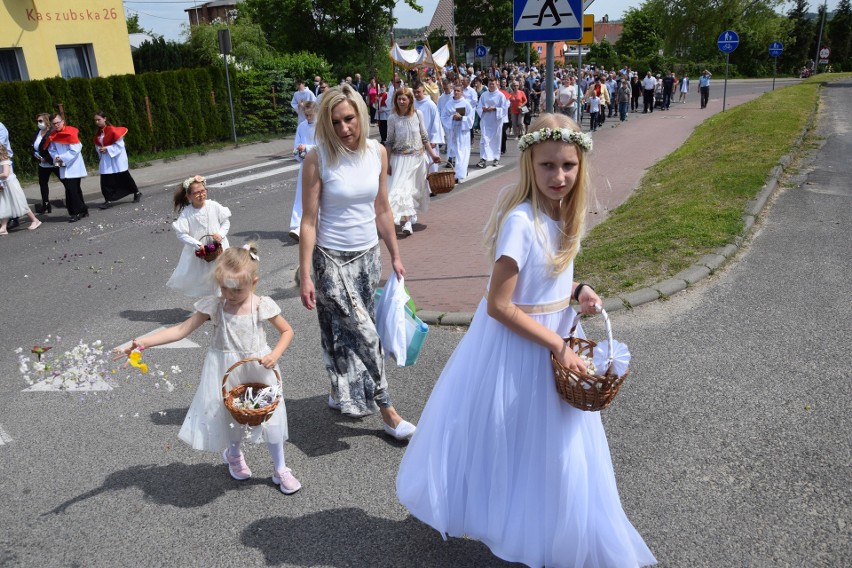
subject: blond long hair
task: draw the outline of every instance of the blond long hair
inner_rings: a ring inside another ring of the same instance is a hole
[[[316,122],[315,139],[318,146],[324,148],[330,166],[334,166],[342,155],[358,153],[359,154],[366,150],[369,131],[369,111],[360,94],[347,83],[330,89],[323,93]],[[331,116],[333,109],[340,104],[348,101],[357,113],[360,126],[360,136],[356,150],[350,150],[341,142],[334,129]]]
[[[552,272],[557,275],[565,270],[577,255],[584,228],[586,213],[587,193],[591,191],[586,152],[577,145],[578,161],[578,170],[574,187],[560,203],[558,220],[561,232],[561,239],[556,255],[550,257]],[[507,215],[510,211],[525,201],[531,202],[536,232],[543,236],[544,232],[540,219],[540,193],[536,190],[533,158],[537,145],[535,144],[521,153],[520,164],[520,179],[517,185],[501,193],[498,198],[484,231],[486,249],[489,253],[489,259],[492,264],[496,261],[497,238]],[[579,131],[580,127],[569,117],[559,114],[542,114],[530,127],[529,133],[546,128],[566,128]]]

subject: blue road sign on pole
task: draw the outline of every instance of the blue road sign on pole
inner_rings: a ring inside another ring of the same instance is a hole
[[[724,53],[731,53],[736,49],[739,43],[739,38],[737,33],[732,30],[726,30],[718,37],[717,44],[718,48]]]
[[[782,54],[783,50],[783,43],[775,41],[777,42],[772,42],[769,46],[768,51],[770,56],[776,58]]]
[[[513,0],[513,38],[516,43],[560,41],[569,40],[581,40],[582,33],[583,0]]]
[[[484,58],[486,56],[487,52],[487,48],[483,45],[478,45],[475,49],[475,56],[480,58]]]

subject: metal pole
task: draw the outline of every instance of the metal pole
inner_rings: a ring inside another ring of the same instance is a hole
[[[774,91],[775,87],[775,83],[777,68],[777,57],[773,57],[773,77],[772,90]]]
[[[231,88],[229,76],[229,72],[227,59],[227,55],[224,55],[223,59],[225,68],[227,88],[228,94],[230,114],[232,130],[232,134],[235,144],[237,143],[237,137],[235,128],[234,109],[233,105]]]
[[[550,41],[546,43],[546,112],[551,113],[553,112],[554,95],[553,96],[554,73],[554,42]]]
[[[576,98],[578,107],[578,125],[582,128],[582,123],[584,107],[584,103],[582,101],[584,94],[581,89],[580,82],[582,70],[582,43],[578,47],[578,62],[576,84],[578,95]]]
[[[726,57],[725,80],[724,84],[723,93],[723,105],[722,112],[726,111],[725,110],[726,102],[726,92],[728,76],[728,69],[729,63],[730,53],[726,53]]]
[[[531,65],[530,44],[528,41],[526,44],[526,64],[527,74],[529,74]]]
[[[823,18],[822,18],[817,42],[815,62],[814,69],[814,75],[818,74],[819,70],[819,55],[821,47],[821,42],[825,20],[827,12],[827,0],[826,0],[824,4]]]

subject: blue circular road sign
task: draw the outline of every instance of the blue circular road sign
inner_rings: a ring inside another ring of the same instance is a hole
[[[770,57],[778,57],[782,54],[783,50],[783,44],[780,42],[772,42],[769,46],[768,50]]]
[[[724,53],[731,53],[736,49],[739,43],[739,37],[737,33],[732,30],[726,30],[720,34],[717,43],[718,48]]]
[[[476,57],[480,57],[481,58],[486,56],[487,52],[486,47],[483,45],[477,45],[475,49],[475,53]]]

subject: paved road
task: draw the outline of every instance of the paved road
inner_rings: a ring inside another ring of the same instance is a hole
[[[382,436],[378,417],[348,421],[324,407],[325,383],[314,316],[301,308],[287,277],[295,265],[296,247],[287,243],[280,224],[294,190],[292,178],[283,175],[244,184],[237,179],[259,168],[214,180],[236,182],[215,191],[239,218],[253,218],[253,227],[235,223],[236,237],[261,237],[261,292],[275,297],[298,333],[283,362],[291,436],[287,461],[305,485],[299,494],[286,498],[271,484],[265,448],[251,448],[247,456],[256,478],[242,484],[231,480],[216,456],[194,452],[177,440],[177,431],[190,402],[209,337],[201,329],[190,338],[200,347],[146,350],[147,362],[184,368],[174,393],[155,388],[153,378],[123,373],[115,390],[99,394],[24,393],[11,350],[39,343],[47,333],[62,335],[65,345],[101,338],[113,345],[187,316],[192,303],[166,291],[163,284],[179,249],[169,229],[168,193],[148,188],[142,205],[121,205],[78,224],[49,223],[34,233],[14,234],[0,241],[3,278],[0,374],[0,566],[225,566],[501,566],[480,543],[442,539],[409,517],[394,498],[393,479],[405,446]],[[664,566],[850,566],[850,408],[848,338],[850,334],[850,178],[849,82],[826,89],[820,135],[826,140],[800,184],[781,192],[739,260],[705,284],[669,300],[614,315],[615,335],[630,345],[635,357],[634,375],[605,417],[621,494],[628,514]],[[433,327],[418,365],[389,371],[392,394],[401,413],[415,421],[463,330]],[[601,333],[597,322],[589,322],[591,334]],[[279,159],[264,168],[285,166]]]

